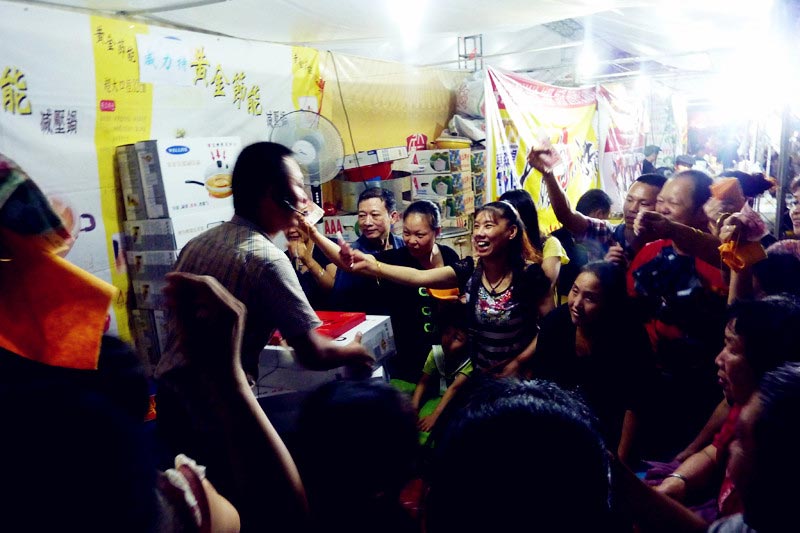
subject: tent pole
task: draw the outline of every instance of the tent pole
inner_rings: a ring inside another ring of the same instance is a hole
[[[790,145],[791,123],[792,114],[790,105],[786,104],[783,110],[782,117],[780,148],[777,177],[778,183],[776,197],[776,210],[774,235],[776,239],[781,239],[781,229],[783,214],[785,207],[785,196],[784,191],[788,189],[788,184],[786,180],[788,176],[788,166],[790,163],[789,155]]]

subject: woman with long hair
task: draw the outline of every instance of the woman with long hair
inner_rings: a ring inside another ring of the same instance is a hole
[[[470,256],[452,265],[422,270],[386,264],[378,259],[343,247],[341,261],[355,272],[387,279],[400,284],[436,288],[459,288],[464,295],[469,306],[470,334],[473,352],[473,363],[477,372],[504,375],[516,374],[520,365],[533,354],[541,310],[546,309],[550,302],[549,283],[541,268],[541,258],[533,249],[525,233],[525,228],[515,208],[508,202],[493,202],[485,205],[476,212],[473,230],[473,247],[477,261]]]
[[[532,359],[531,372],[534,377],[551,380],[563,387],[577,391],[598,418],[609,449],[616,450],[623,463],[630,458],[637,416],[643,410],[647,392],[655,371],[650,343],[644,326],[629,315],[624,270],[616,264],[597,260],[585,265],[576,279],[568,296],[568,301],[542,320],[536,351]]]
[[[552,235],[543,235],[540,229],[537,210],[533,198],[526,189],[516,189],[507,191],[500,196],[499,201],[509,201],[517,210],[525,226],[528,238],[533,248],[542,258],[542,269],[550,282],[551,290],[555,295],[548,311],[554,309],[556,301],[555,290],[562,264],[567,264],[569,260],[567,253],[558,238]]]

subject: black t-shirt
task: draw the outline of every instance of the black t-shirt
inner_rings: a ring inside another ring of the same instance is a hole
[[[608,447],[615,450],[619,442],[625,411],[642,412],[646,406],[646,400],[655,380],[655,369],[650,342],[644,326],[633,319],[621,316],[610,321],[601,338],[594,342],[590,356],[579,357],[576,352],[576,328],[570,317],[568,306],[564,303],[541,320],[536,352],[531,364],[534,377],[553,381],[564,388],[578,392],[598,418]]]
[[[440,344],[441,340],[437,324],[437,312],[439,301],[429,295],[426,287],[412,287],[381,280],[373,295],[373,301],[379,314],[386,314],[391,317],[393,330],[398,354],[385,364],[391,378],[397,378],[416,383],[421,375],[424,364],[433,344]],[[412,255],[406,247],[381,252],[375,256],[382,263],[393,265],[422,269],[419,263]],[[445,266],[451,266],[459,261],[459,256],[452,248],[442,245],[438,245]]]
[[[589,262],[589,253],[585,245],[577,242],[571,232],[564,227],[552,232],[551,235],[557,238],[562,245],[570,260],[569,263],[561,265],[557,282],[557,291],[559,296],[566,296],[569,292],[582,267]]]

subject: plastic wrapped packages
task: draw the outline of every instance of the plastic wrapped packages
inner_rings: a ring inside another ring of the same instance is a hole
[[[453,115],[448,124],[448,130],[450,134],[455,136],[464,137],[476,142],[482,142],[486,140],[485,123],[485,119],[481,118],[471,118],[458,115]]]
[[[477,71],[463,81],[459,86],[457,90],[456,107],[456,113],[468,117],[485,118],[484,93],[484,81],[485,73],[482,71]]]

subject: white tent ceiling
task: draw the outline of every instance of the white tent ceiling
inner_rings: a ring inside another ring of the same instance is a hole
[[[533,72],[538,79],[564,84],[574,82],[575,65],[585,40],[591,43],[601,67],[594,80],[619,78],[642,72],[661,79],[665,84],[692,90],[692,80],[722,69],[738,54],[767,31],[772,0],[645,0],[635,1],[611,0],[373,0],[52,0],[35,3],[132,16],[149,22],[246,39],[307,46],[371,58],[447,68],[459,68],[459,37],[480,34],[484,63],[510,70]],[[462,51],[471,52],[476,43],[470,40]]]

